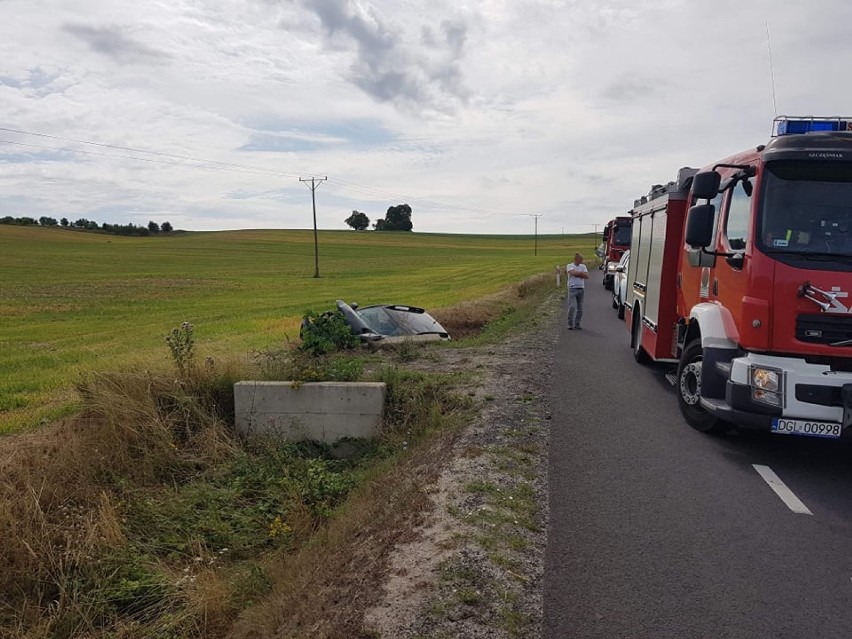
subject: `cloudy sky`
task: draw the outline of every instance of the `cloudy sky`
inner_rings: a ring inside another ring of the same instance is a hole
[[[311,227],[311,193],[298,178],[329,177],[316,191],[318,226],[338,230],[353,209],[377,220],[392,204],[410,203],[415,232],[531,234],[538,214],[538,233],[586,232],[625,210],[653,184],[672,180],[681,165],[700,166],[768,139],[775,110],[780,114],[852,115],[852,84],[847,75],[852,56],[852,3],[842,0],[715,0],[211,0],[0,0],[0,215],[61,216],[116,223],[162,221],[190,230]],[[773,101],[767,26],[774,70],[775,105]]]

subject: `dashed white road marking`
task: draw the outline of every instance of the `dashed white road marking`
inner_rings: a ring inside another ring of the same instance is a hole
[[[795,513],[811,515],[813,514],[805,505],[786,485],[775,473],[769,466],[753,464],[753,467],[791,511]]]

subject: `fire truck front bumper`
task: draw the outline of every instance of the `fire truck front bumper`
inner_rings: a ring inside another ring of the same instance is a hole
[[[852,437],[852,373],[832,370],[828,364],[811,364],[800,358],[771,356],[749,353],[717,365],[720,374],[727,377],[725,384],[725,398],[702,398],[702,406],[722,420],[745,428],[781,432],[789,428],[789,434],[798,434],[831,437]]]

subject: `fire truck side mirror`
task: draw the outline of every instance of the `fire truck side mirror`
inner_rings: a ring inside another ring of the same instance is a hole
[[[694,248],[705,248],[711,244],[713,239],[713,231],[715,212],[715,206],[711,204],[693,205],[689,210],[687,220],[685,235],[686,244]]]
[[[718,193],[721,183],[721,175],[716,171],[704,171],[696,174],[693,179],[692,188],[692,194],[694,198],[701,199],[714,199]]]

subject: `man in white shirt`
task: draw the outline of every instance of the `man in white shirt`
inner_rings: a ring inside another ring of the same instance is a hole
[[[583,262],[583,255],[576,252],[573,263],[567,265],[569,298],[568,319],[568,326],[569,330],[581,330],[580,324],[583,312],[583,303],[584,297],[585,281],[589,276],[587,267]]]

